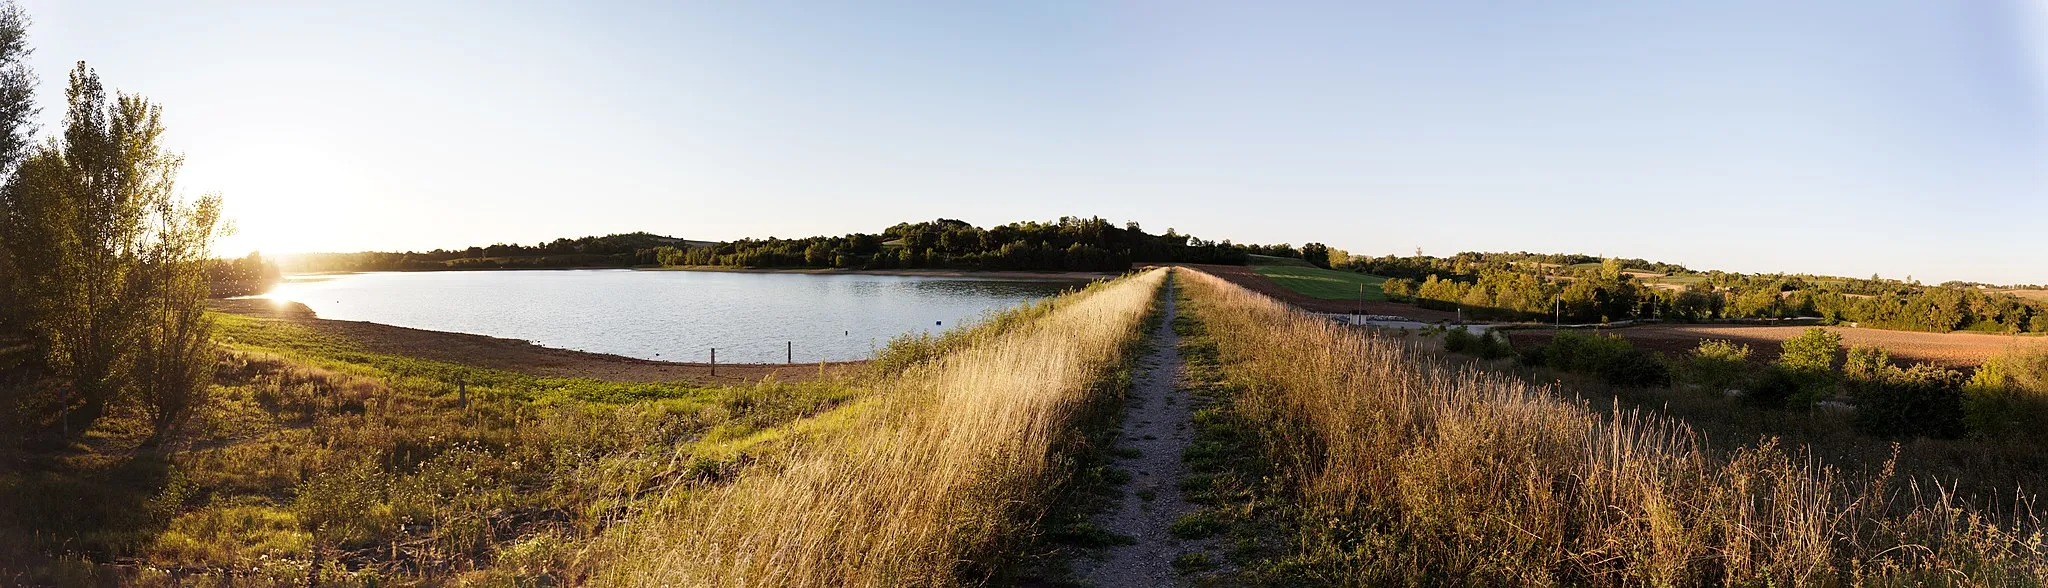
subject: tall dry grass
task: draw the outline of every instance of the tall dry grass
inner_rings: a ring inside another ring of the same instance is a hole
[[[867,407],[833,437],[793,447],[786,458],[756,467],[733,483],[673,502],[675,509],[648,509],[639,519],[620,526],[612,552],[603,556],[593,580],[601,584],[697,586],[871,586],[948,585],[985,579],[1005,548],[1016,546],[1067,472],[1063,451],[1079,439],[1078,423],[1118,388],[1110,385],[1134,348],[1165,272],[1157,269],[1063,297],[1037,316],[880,382]]]
[[[1235,422],[1256,430],[1257,444],[1280,475],[1272,497],[1293,507],[1282,527],[1291,552],[1265,563],[1266,581],[1339,584],[1686,585],[2042,585],[2048,578],[2040,527],[2030,508],[1980,509],[1934,484],[1845,475],[1806,458],[1804,450],[1766,441],[1717,459],[1687,425],[1647,413],[1609,414],[1515,379],[1446,364],[1396,342],[1311,317],[1210,275],[1194,274],[1183,280],[1192,300],[1182,311],[1200,322],[1203,337],[1213,340]]]

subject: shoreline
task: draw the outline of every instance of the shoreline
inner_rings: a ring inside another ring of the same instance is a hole
[[[1079,271],[928,269],[921,268],[876,270],[868,270],[837,268],[759,268],[716,266],[582,266],[572,267],[453,268],[420,270],[337,270],[306,272],[286,272],[283,279],[377,273],[479,272],[484,271],[573,271],[596,270],[669,271],[784,274],[827,275],[854,275],[964,278],[1017,281],[1093,281],[1118,277],[1121,273]]]
[[[846,373],[869,364],[871,360],[792,364],[718,363],[714,372],[711,364],[654,360],[542,346],[528,341],[471,334],[409,328],[370,322],[323,319],[305,305],[295,302],[278,303],[264,298],[213,299],[209,304],[211,310],[299,327],[352,342],[370,352],[508,371],[543,377],[586,378],[618,382],[685,382],[704,385],[750,384],[769,378],[793,382]]]
[[[997,280],[1030,281],[1091,281],[1118,277],[1121,273],[1072,271],[1030,270],[971,270],[949,269],[920,269],[861,270],[838,268],[740,268],[721,266],[663,266],[659,267],[639,267],[621,268],[639,271],[680,271],[746,273],[776,273],[818,275],[855,275],[970,278]]]

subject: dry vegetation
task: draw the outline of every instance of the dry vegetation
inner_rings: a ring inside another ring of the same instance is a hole
[[[1883,472],[1868,477],[1841,474],[1808,458],[1804,449],[1768,440],[1724,453],[1711,453],[1685,424],[1642,412],[1607,413],[1508,377],[1454,366],[1395,342],[1314,319],[1208,275],[1186,279],[1190,369],[1223,404],[1197,416],[1206,440],[1189,456],[1212,469],[1202,482],[1212,515],[1233,522],[1246,584],[1395,584],[1910,585],[1914,584],[2037,585],[2048,579],[2039,526],[2027,504],[1971,504],[1937,486]]]
[[[882,385],[868,405],[835,435],[747,471],[733,485],[654,505],[615,535],[617,548],[602,564],[601,583],[632,585],[884,586],[971,583],[995,573],[1007,547],[1017,547],[1068,473],[1067,453],[1080,439],[1081,422],[1112,396],[1165,271],[1155,271],[1092,289],[1003,335],[975,342],[942,359],[913,367]]]
[[[991,573],[992,565],[961,570],[958,561],[997,562],[996,550],[1024,537],[1047,492],[1068,471],[1061,452],[1080,412],[1104,397],[1160,278],[1156,272],[993,315],[969,328],[897,340],[865,367],[806,382],[765,381],[724,387],[537,376],[379,353],[350,340],[288,322],[224,315],[221,365],[207,403],[179,443],[152,451],[140,444],[150,433],[131,415],[111,415],[76,445],[0,457],[20,466],[0,471],[0,585],[356,585],[481,583],[487,585],[645,584],[652,576],[696,579],[676,584],[784,583],[800,577],[827,584],[871,572],[874,584],[909,578],[946,584]],[[693,558],[706,553],[752,555],[753,568]],[[697,540],[738,537],[771,551],[748,552]],[[810,483],[852,484],[857,489],[815,487],[805,510],[791,510]],[[862,561],[870,539],[898,548]],[[893,436],[928,435],[917,445]]]

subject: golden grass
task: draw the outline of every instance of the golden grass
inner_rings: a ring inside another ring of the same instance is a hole
[[[1291,506],[1280,509],[1287,553],[1249,566],[1249,582],[1338,584],[1627,585],[2042,585],[2048,579],[2039,522],[2025,504],[2000,512],[1975,507],[1936,484],[1926,491],[1918,482],[1846,476],[1770,439],[1717,458],[1683,422],[1636,412],[1608,414],[1506,376],[1453,366],[1403,344],[1313,318],[1217,278],[1197,273],[1183,281],[1193,302],[1182,308],[1214,344],[1233,421],[1255,431],[1256,443],[1278,475],[1268,498]]]
[[[1057,300],[1025,321],[912,366],[897,377],[879,380],[869,403],[829,437],[791,447],[782,458],[752,468],[730,485],[702,490],[686,499],[662,500],[616,530],[616,540],[599,559],[593,582],[617,585],[734,586],[885,586],[974,584],[992,574],[1008,548],[1018,546],[1068,471],[1065,450],[1080,439],[1079,422],[1118,388],[1111,384],[1131,353],[1166,272],[1157,270],[1103,284]]]

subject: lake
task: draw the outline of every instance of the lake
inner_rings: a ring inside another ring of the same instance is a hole
[[[909,333],[936,333],[1001,310],[1080,286],[1079,281],[876,275],[620,270],[373,272],[369,273],[294,277],[262,297],[301,302],[325,318],[525,340],[544,346],[659,360],[703,362],[715,346],[719,363],[782,363],[788,343],[798,363],[868,359],[894,337]]]

